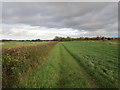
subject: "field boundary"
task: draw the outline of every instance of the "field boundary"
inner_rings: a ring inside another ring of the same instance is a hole
[[[19,84],[19,81],[22,77],[21,78],[22,74],[29,72],[31,72],[36,68],[43,63],[44,60],[47,56],[51,50],[54,46],[55,45],[58,43],[54,42],[53,43],[49,43],[33,46],[24,46],[24,48],[22,47],[17,48],[3,49],[2,57],[3,67],[2,66],[3,76],[5,76],[1,79],[5,82],[2,83],[3,87],[11,87],[17,84]]]

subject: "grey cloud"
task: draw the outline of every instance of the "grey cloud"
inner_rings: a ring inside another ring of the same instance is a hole
[[[117,26],[116,28],[115,26],[113,31],[113,26],[116,22],[117,24],[118,16],[118,3],[108,2],[75,2],[68,2],[50,3],[44,2],[46,3],[40,2],[18,2],[5,2],[4,1],[2,10],[3,18],[3,23],[8,24],[24,24],[34,26],[38,26],[52,28],[71,28],[79,30],[85,30],[91,32],[91,33],[101,29],[102,30],[106,30],[104,31],[108,32],[111,30],[113,33],[116,29],[117,32]]]

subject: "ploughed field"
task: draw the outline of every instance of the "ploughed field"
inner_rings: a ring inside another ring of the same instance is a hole
[[[3,73],[3,87],[28,88],[118,88],[118,58],[118,48],[119,42],[117,41],[72,41],[70,42],[48,42],[48,43],[29,46],[20,47],[16,48],[3,49],[2,57],[3,61],[3,69],[2,67]]]

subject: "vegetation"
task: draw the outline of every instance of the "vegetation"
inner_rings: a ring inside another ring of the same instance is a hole
[[[11,50],[9,51],[8,49],[7,53],[8,55],[3,56],[5,63],[3,63],[4,67],[3,68],[5,72],[4,71],[4,76],[8,75],[8,71],[10,71],[9,78],[13,78],[12,81],[9,80],[9,82],[6,80],[8,80],[8,76],[3,78],[6,82],[2,83],[6,86],[10,86],[5,84],[8,83],[15,81],[18,81],[14,83],[11,83],[14,85],[11,87],[28,88],[69,88],[98,88],[102,87],[109,88],[117,88],[118,86],[118,54],[117,50],[118,48],[118,44],[117,41],[107,42],[88,41],[84,41],[76,42],[78,41],[74,42],[61,42],[56,45],[49,54],[50,55],[46,54],[49,48],[39,46],[35,46],[27,47],[21,52],[23,54],[16,55],[16,51],[15,49],[11,56]],[[13,72],[16,72],[15,76],[20,77],[16,79],[11,76],[13,75],[14,76]],[[54,43],[55,44],[50,44],[52,48],[56,44]],[[21,60],[27,61],[20,64]],[[21,56],[25,56],[25,59],[21,58]],[[12,68],[17,66],[17,69],[12,69]],[[44,58],[44,60],[39,58],[42,57]],[[18,72],[22,74],[17,75]],[[43,52],[41,54],[40,50],[41,51]],[[117,43],[117,44],[113,44],[113,43]],[[47,46],[49,46],[48,43]],[[16,63],[19,62],[18,64]]]
[[[40,39],[38,39],[26,40],[17,40],[7,39],[3,39],[0,41],[4,42],[8,42],[12,41],[17,42],[23,42],[27,41],[31,42],[35,41],[33,42],[44,41]]]
[[[37,44],[38,42],[34,45],[21,47],[13,48],[3,48],[2,58],[3,60],[3,87],[26,88],[118,88],[118,79],[119,81],[118,74],[118,47],[120,43],[119,41],[115,40],[110,40],[104,41],[104,42],[98,39],[99,40],[89,40],[87,39],[82,41],[64,42],[50,42],[41,44]],[[68,36],[66,41],[69,41],[70,37],[69,38]]]
[[[64,47],[71,55],[72,56],[75,58],[76,62],[84,68],[96,81],[96,84],[97,82],[99,86],[100,84],[100,86],[109,88],[110,87],[118,87],[118,78],[119,80],[118,75],[118,44],[113,44],[101,42],[88,42],[82,41],[84,42],[74,42],[74,43],[72,42],[62,43]]]
[[[47,43],[48,42],[23,42],[13,41],[15,42],[12,41],[10,42],[2,42],[2,48],[15,48],[23,46],[27,46],[36,45]]]
[[[43,64],[33,71],[34,72],[28,73],[23,75],[23,79],[21,80],[19,85],[17,87],[35,88],[83,88],[98,87],[93,82],[88,76],[87,72],[83,72],[82,68],[79,65],[75,60],[64,48],[61,43],[58,43],[53,49],[50,54],[46,59]]]
[[[67,38],[63,37],[59,37],[57,36],[52,40],[55,41],[74,41],[87,40],[104,40],[102,41],[111,40],[116,40],[120,39],[120,38],[116,37],[117,38],[109,37],[100,36],[94,37],[90,37],[92,38],[88,37],[81,37],[77,38],[65,37]]]
[[[41,64],[43,64],[41,63],[45,60],[44,59],[48,54],[51,49],[56,43],[57,42],[51,42],[49,43],[43,44],[35,46],[29,46],[28,48],[28,46],[16,48],[7,49],[3,49],[2,56],[2,67],[3,75],[2,79],[3,83],[2,81],[3,88],[6,87],[13,87],[13,85],[18,84],[20,79],[21,79],[21,75],[26,72],[30,72],[34,70],[34,68],[35,68]]]

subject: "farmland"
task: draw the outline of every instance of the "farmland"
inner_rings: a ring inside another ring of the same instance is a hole
[[[3,81],[4,79],[3,84],[4,87],[27,88],[118,88],[118,48],[119,42],[117,41],[73,41],[69,42],[52,42],[35,46],[28,46],[11,49],[3,49]]]
[[[16,42],[12,41],[10,42],[2,42],[1,45],[2,43],[2,48],[13,48],[17,47],[26,46],[36,45],[46,43],[48,42]]]

